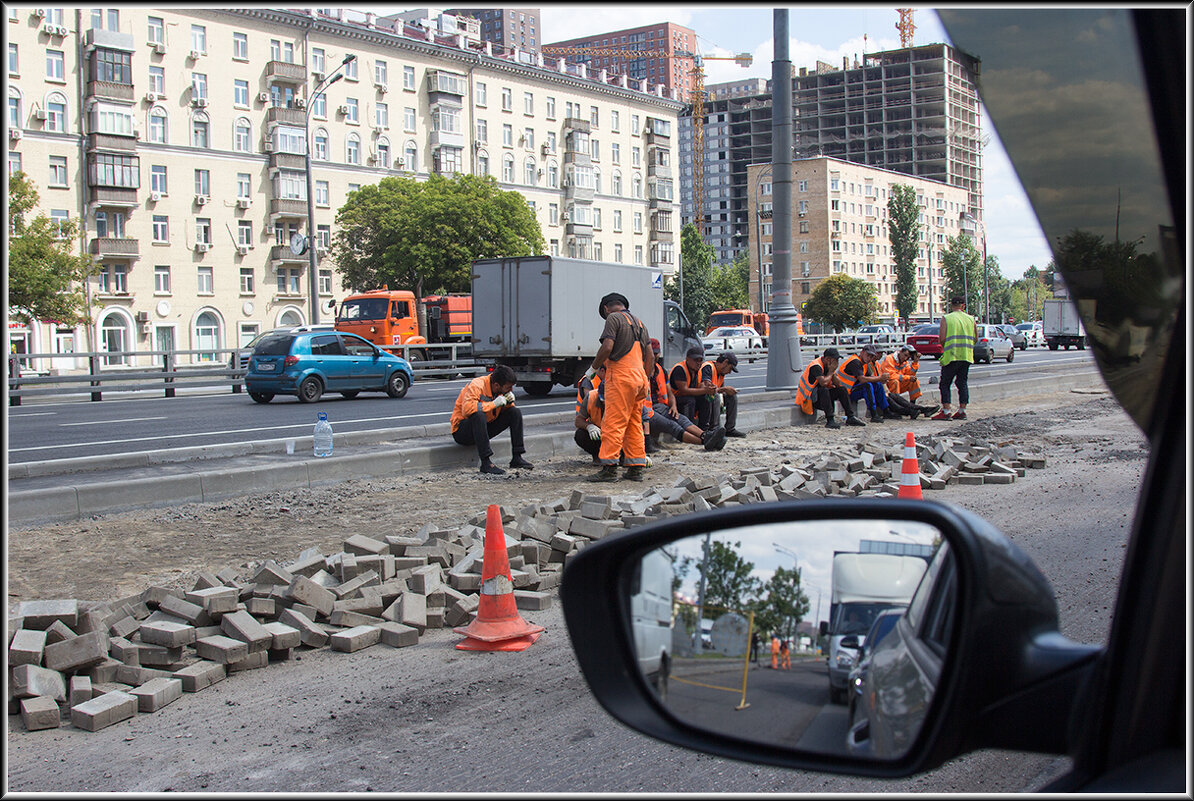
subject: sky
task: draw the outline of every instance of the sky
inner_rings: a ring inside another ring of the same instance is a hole
[[[728,8],[714,5],[660,4],[583,5],[565,3],[540,5],[543,43],[668,21],[694,29],[702,55],[753,54],[753,66],[744,68],[731,61],[706,61],[706,84],[756,77],[771,78],[773,51],[773,6],[741,3]],[[895,5],[855,4],[836,6],[793,6],[789,13],[789,58],[795,68],[814,66],[817,60],[840,65],[843,56],[861,60],[862,53],[900,48]],[[1003,276],[1015,280],[1033,265],[1043,269],[1052,257],[1046,240],[995,131],[987,123],[984,112],[983,130],[992,137],[984,151],[984,182],[988,255],[996,256]],[[934,11],[919,8],[914,14],[914,45],[949,41]],[[408,7],[386,5],[375,8],[380,15]]]

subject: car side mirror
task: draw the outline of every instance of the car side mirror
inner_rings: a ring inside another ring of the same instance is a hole
[[[858,637],[855,635],[849,635],[844,637],[843,637],[839,643],[839,647],[853,649],[857,650],[860,647]]]
[[[804,769],[893,778],[927,770],[968,751],[987,747],[1066,754],[1066,724],[1102,649],[1072,642],[1059,635],[1057,606],[1050,585],[1022,551],[982,519],[955,507],[928,501],[866,498],[775,502],[673,517],[594,542],[569,560],[560,584],[564,617],[582,673],[601,706],[625,725],[669,743],[734,759]],[[905,609],[893,628],[871,648],[865,691],[856,697],[854,726],[843,710],[854,653],[837,653],[860,635],[834,629],[848,605],[865,621],[887,608]],[[757,630],[765,653],[770,632],[793,643],[790,669],[749,671],[749,642]],[[1021,721],[1030,716],[1042,725],[1024,728]],[[707,629],[710,648],[701,647]]]

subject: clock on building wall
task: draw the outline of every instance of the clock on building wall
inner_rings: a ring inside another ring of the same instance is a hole
[[[290,248],[293,254],[297,256],[303,255],[307,250],[307,238],[301,234],[296,232],[290,239]]]

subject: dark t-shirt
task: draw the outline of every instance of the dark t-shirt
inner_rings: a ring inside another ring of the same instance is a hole
[[[816,380],[824,375],[824,370],[821,364],[813,364],[808,369],[808,378],[810,383],[815,385]]]
[[[650,353],[650,338],[644,325],[628,311],[619,311],[608,314],[603,332],[600,336],[599,340],[612,339],[614,344],[609,358],[615,361],[619,360],[628,354],[635,343],[641,343],[643,356]]]
[[[845,372],[850,375],[853,376],[856,382],[864,374],[865,366],[860,358],[850,362],[845,368]]]
[[[700,372],[700,368],[690,374],[686,371],[687,367],[685,362],[679,362],[673,367],[669,376],[669,383],[674,387],[686,387],[695,388],[699,386],[700,382],[699,376]]]

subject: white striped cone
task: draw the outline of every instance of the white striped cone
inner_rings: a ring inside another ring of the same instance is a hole
[[[923,499],[920,478],[919,464],[916,454],[915,441],[913,432],[908,432],[906,436],[900,484],[898,492],[898,498],[917,499]]]

